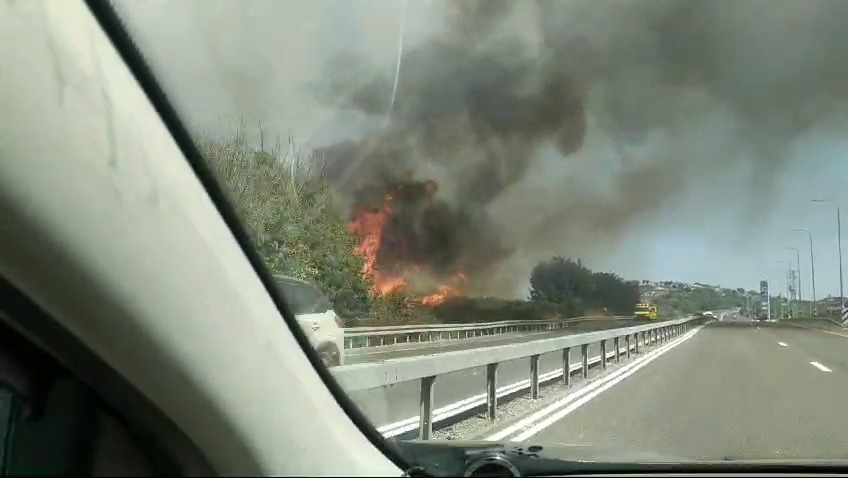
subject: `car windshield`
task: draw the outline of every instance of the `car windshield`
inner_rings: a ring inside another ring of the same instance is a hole
[[[611,460],[627,462],[649,455],[667,460],[848,459],[848,332],[842,277],[841,212],[848,203],[848,2],[821,0],[638,0],[149,0],[113,0],[115,8],[233,208],[269,276],[291,278],[280,283],[282,298],[296,315],[332,309],[334,320],[316,319],[300,329],[335,380],[383,438],[447,443],[494,442],[586,445]]]
[[[319,290],[312,286],[282,279],[277,279],[277,283],[291,311],[295,315],[326,312],[329,308],[329,303]]]

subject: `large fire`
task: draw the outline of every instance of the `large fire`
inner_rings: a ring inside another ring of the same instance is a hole
[[[432,273],[421,266],[427,259],[420,256],[422,252],[414,234],[399,232],[405,230],[400,227],[391,228],[399,221],[398,211],[415,220],[427,209],[437,188],[433,181],[419,183],[402,184],[390,189],[382,198],[382,203],[374,205],[364,204],[354,205],[348,231],[360,239],[356,250],[364,259],[363,274],[373,282],[373,295],[385,295],[403,289],[416,295],[415,302],[430,306],[438,305],[451,296],[465,296],[467,289],[467,276],[460,271],[441,276],[442,281],[433,285],[415,279]],[[421,291],[422,287],[430,290]]]

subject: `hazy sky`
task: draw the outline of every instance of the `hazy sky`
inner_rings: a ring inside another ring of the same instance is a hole
[[[508,63],[515,55],[534,64],[534,55],[570,55],[588,43],[590,52],[555,65],[586,73],[583,103],[586,131],[577,151],[566,155],[543,145],[527,146],[534,157],[521,178],[487,204],[515,252],[503,261],[503,274],[525,277],[535,262],[555,254],[582,257],[594,270],[612,270],[627,278],[693,281],[756,289],[759,279],[768,279],[774,288],[785,288],[785,260],[796,261],[791,247],[800,248],[803,294],[811,296],[809,249],[806,235],[789,229],[808,228],[814,237],[817,296],[838,294],[836,214],[832,205],[810,203],[814,197],[841,202],[848,222],[847,164],[848,123],[842,88],[848,81],[848,73],[840,69],[848,52],[848,9],[812,0],[764,4],[756,1],[723,2],[649,1],[634,3],[562,1],[541,21],[536,10],[524,6],[483,26],[466,41],[486,46],[517,35],[527,44],[520,54],[498,52],[495,62]],[[381,106],[390,102],[397,58],[402,5],[400,0],[134,0],[119,3],[170,96],[194,130],[225,134],[242,118],[250,124],[260,120],[271,135],[293,135],[302,147],[316,147],[373,133],[391,122],[389,114],[367,117],[351,108],[346,95],[327,96],[320,87],[341,78],[354,87],[376,84]],[[451,34],[442,0],[408,0],[403,25],[404,54]],[[395,107],[400,112],[448,101],[449,97],[412,100],[417,81],[456,67],[434,53],[429,64],[401,67]],[[640,14],[660,30],[680,15],[697,27],[697,38],[684,31],[678,45],[640,25]],[[450,168],[464,160],[458,156],[425,163],[417,172],[451,188]],[[561,22],[563,31],[583,29],[574,37],[550,39]],[[711,21],[702,23],[678,6],[698,4],[697,13]],[[356,58],[353,63],[334,63],[341,58]],[[488,51],[475,45],[472,54]]]

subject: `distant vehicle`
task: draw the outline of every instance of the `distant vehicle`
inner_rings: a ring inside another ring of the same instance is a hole
[[[658,310],[656,305],[652,303],[638,303],[635,308],[634,319],[637,320],[658,320]]]
[[[344,325],[333,309],[329,299],[314,285],[306,281],[290,277],[277,275],[274,279],[282,292],[284,299],[307,336],[314,349],[319,355],[325,366],[330,367],[338,366],[343,364],[344,339]]]
[[[703,316],[709,318],[715,318],[715,315],[710,311],[705,311],[704,313],[703,311]]]

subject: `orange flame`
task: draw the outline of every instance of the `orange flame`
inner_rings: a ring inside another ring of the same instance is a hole
[[[387,194],[381,207],[377,209],[371,209],[360,207],[354,208],[354,218],[347,226],[348,231],[358,237],[360,242],[356,250],[364,259],[363,274],[373,281],[372,294],[377,295],[386,295],[408,284],[408,274],[420,272],[420,267],[412,266],[407,270],[400,273],[393,273],[380,270],[377,263],[377,256],[381,246],[383,230],[392,213],[392,194]],[[412,301],[425,305],[434,306],[443,303],[449,296],[465,295],[467,281],[464,274],[458,273],[448,283],[439,285],[436,292]],[[428,184],[428,188],[436,187]]]
[[[383,295],[387,294],[401,286],[406,282],[404,277],[384,277],[376,267],[377,255],[381,245],[383,228],[391,213],[391,195],[387,195],[382,208],[375,210],[370,210],[363,208],[358,208],[355,212],[355,219],[348,226],[348,231],[360,238],[360,243],[355,250],[362,256],[364,261],[363,274],[374,281],[374,292]]]
[[[451,284],[443,284],[438,287],[438,292],[433,294],[421,297],[421,303],[425,305],[432,306],[438,305],[442,303],[451,296],[466,295],[467,279],[465,275],[459,272],[451,281]]]

